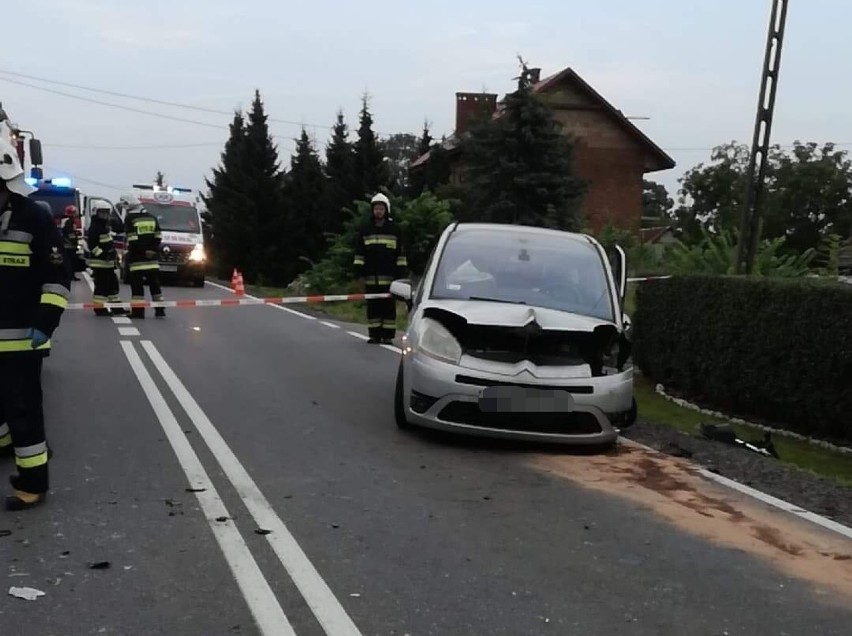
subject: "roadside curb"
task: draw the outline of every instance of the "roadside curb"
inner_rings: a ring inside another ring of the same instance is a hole
[[[741,493],[761,502],[767,504],[836,533],[852,541],[852,529],[837,522],[765,493],[703,468],[696,464],[689,462],[702,477]],[[625,446],[637,448],[659,455],[666,455],[662,451],[633,440],[619,436],[618,443]]]

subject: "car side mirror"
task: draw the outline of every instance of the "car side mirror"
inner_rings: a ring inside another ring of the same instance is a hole
[[[30,156],[30,160],[31,164],[35,166],[39,166],[43,164],[43,159],[42,148],[40,140],[35,138],[31,138],[29,144]]]
[[[393,296],[408,303],[410,303],[412,299],[412,289],[410,281],[407,279],[399,279],[401,280],[396,280],[391,283],[389,292]]]

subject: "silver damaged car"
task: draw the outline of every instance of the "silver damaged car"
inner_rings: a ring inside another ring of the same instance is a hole
[[[393,281],[390,293],[409,304],[409,321],[402,339],[402,352],[395,388],[395,419],[400,428],[418,426],[484,436],[602,446],[614,445],[620,430],[633,424],[636,418],[631,355],[631,326],[623,308],[626,285],[626,258],[623,250],[617,246],[608,251],[591,236],[541,228],[503,224],[453,223],[444,230],[417,285],[408,280]]]

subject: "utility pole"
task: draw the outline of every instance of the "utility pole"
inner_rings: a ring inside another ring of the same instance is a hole
[[[746,177],[746,192],[741,216],[740,233],[736,256],[736,274],[751,274],[760,237],[762,205],[765,191],[765,178],[768,161],[769,142],[772,124],[786,17],[789,0],[773,0],[771,16],[768,33],[759,100],[749,165]]]

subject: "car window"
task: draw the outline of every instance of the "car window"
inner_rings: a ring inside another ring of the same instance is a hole
[[[477,298],[519,303],[571,312],[614,321],[610,289],[602,259],[592,244],[567,235],[485,229],[470,229],[456,232],[451,236],[442,254],[430,296],[436,299],[466,299]]]

